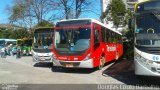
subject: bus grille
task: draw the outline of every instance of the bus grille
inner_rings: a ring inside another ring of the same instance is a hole
[[[160,55],[160,47],[145,47],[141,46],[137,46],[135,47],[141,51],[151,54]]]
[[[160,73],[160,68],[157,68],[157,72]]]
[[[148,53],[153,54],[160,55],[160,50],[147,50]]]
[[[50,49],[34,49],[33,48],[34,52],[43,53],[49,53],[53,51]]]
[[[61,65],[66,66],[67,64],[71,64],[76,67],[77,66],[81,65],[80,64],[80,62],[71,62],[73,63],[69,62],[60,62]]]

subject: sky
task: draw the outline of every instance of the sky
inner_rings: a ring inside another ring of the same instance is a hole
[[[9,13],[7,12],[6,7],[14,5],[12,4],[13,2],[13,0],[0,0],[0,24],[4,23],[8,23],[9,22],[8,17],[9,17]],[[94,12],[90,13],[92,12],[90,12],[85,13],[79,17],[82,18],[92,18],[99,19],[101,12],[100,0],[92,0],[95,2],[92,7],[95,9]]]
[[[12,0],[0,0],[0,23],[8,23],[9,22],[8,19],[9,16],[7,10],[5,10],[7,6],[13,5],[12,4]]]

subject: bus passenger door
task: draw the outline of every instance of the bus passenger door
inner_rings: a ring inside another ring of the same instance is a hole
[[[98,26],[94,26],[93,35],[94,33],[94,49],[93,53],[94,61],[94,66],[98,66],[99,64],[100,59],[101,57],[100,58],[101,54],[100,41],[100,28],[102,27]]]
[[[107,40],[106,51],[107,49],[107,62],[112,61],[115,57],[115,51],[113,51],[114,46],[115,48],[114,42],[113,36],[114,38],[114,36],[112,32],[113,31],[107,30],[106,36]]]

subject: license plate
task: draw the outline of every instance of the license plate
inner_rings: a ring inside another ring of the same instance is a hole
[[[40,60],[44,61],[46,59],[42,58]]]
[[[70,68],[74,66],[71,64],[66,64],[66,67]]]

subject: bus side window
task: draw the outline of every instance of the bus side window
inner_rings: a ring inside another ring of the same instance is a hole
[[[94,32],[94,49],[96,49],[100,44],[100,35],[98,31],[98,30],[95,29]]]
[[[118,34],[115,33],[116,39],[115,37],[116,41],[115,39],[117,45],[118,43]]]
[[[106,33],[105,39],[106,37],[106,42],[108,42],[108,30],[106,28],[105,32],[106,30],[105,35]]]
[[[102,42],[106,42],[106,31],[104,27],[103,26],[101,31],[102,37]]]
[[[115,36],[113,31],[112,34],[112,43],[115,43]]]
[[[112,31],[109,31],[109,43],[112,43],[113,42]]]
[[[120,35],[119,34],[120,38],[120,44],[124,43],[122,41],[122,36]]]
[[[116,37],[114,32],[112,30],[112,43],[116,43],[115,40]]]
[[[118,36],[117,34],[117,44],[120,44],[119,34]]]

